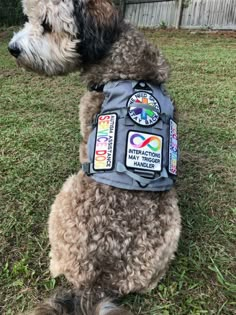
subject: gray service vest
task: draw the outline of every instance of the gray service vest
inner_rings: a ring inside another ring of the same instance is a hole
[[[123,81],[114,81],[107,83],[104,87],[103,91],[105,99],[102,105],[101,112],[97,117],[92,131],[89,137],[87,150],[89,162],[82,165],[82,169],[97,182],[124,189],[135,190],[158,191],[165,191],[171,189],[174,183],[177,172],[178,149],[177,136],[177,124],[173,121],[174,107],[170,99],[166,94],[162,86],[157,86],[147,82],[141,82],[125,80]]]

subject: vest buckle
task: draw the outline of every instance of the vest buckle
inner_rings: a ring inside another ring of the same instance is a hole
[[[82,171],[88,176],[92,175],[92,171],[91,173],[90,168],[91,163],[86,162],[88,163],[83,163],[82,166]]]

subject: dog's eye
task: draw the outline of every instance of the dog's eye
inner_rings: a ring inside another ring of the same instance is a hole
[[[44,32],[50,33],[51,31],[52,33],[52,28],[50,24],[45,20],[47,19],[45,19],[42,24],[41,24],[44,30]]]

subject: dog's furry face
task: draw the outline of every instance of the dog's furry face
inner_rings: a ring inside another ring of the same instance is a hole
[[[23,5],[24,13],[28,19],[23,29],[14,35],[9,45],[9,49],[16,58],[19,65],[34,71],[51,75],[67,73],[78,69],[86,63],[93,63],[105,56],[114,42],[119,37],[120,31],[119,14],[109,0],[23,0]]]

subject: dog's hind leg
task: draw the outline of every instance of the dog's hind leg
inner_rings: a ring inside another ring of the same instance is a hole
[[[51,256],[50,271],[54,277],[64,274],[67,278],[76,288],[80,288],[85,283],[87,284],[95,278],[96,278],[96,273],[93,269],[93,265],[86,266],[87,248],[87,239],[88,237],[85,219],[83,215],[84,211],[84,205],[86,201],[86,182],[83,175],[80,171],[79,173],[68,178],[64,184],[60,192],[57,196],[53,205],[49,218],[49,236],[51,247],[50,258]],[[84,262],[84,267],[81,269],[81,266]]]

